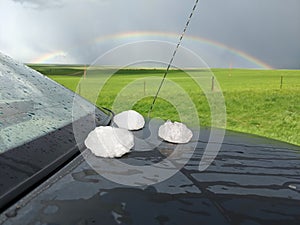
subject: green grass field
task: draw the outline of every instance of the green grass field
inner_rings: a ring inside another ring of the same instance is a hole
[[[225,100],[227,115],[227,122],[226,129],[254,134],[280,140],[298,145],[300,145],[300,70],[257,70],[235,69],[230,70],[226,69],[211,69],[220,84]],[[161,78],[165,70],[153,69],[127,69],[125,70],[120,70],[111,77],[102,90],[96,102],[96,105],[111,108],[114,100],[123,87],[138,79],[141,79],[131,87],[135,90],[132,96],[125,96],[125,98],[135,98],[138,96],[141,100],[134,104],[133,108],[146,116],[153,98],[145,97],[157,89],[156,83],[143,82],[142,78],[150,76]],[[210,126],[211,115],[210,114],[210,109],[205,96],[192,80],[182,71],[172,70],[168,75],[169,79],[175,82],[183,88],[193,101],[197,109],[201,126]],[[75,91],[82,76],[84,66],[55,66],[29,65],[70,89]],[[88,72],[88,78],[83,87],[81,87],[80,94],[90,100],[94,98],[90,95],[92,91],[98,89],[97,84],[101,75],[110,73],[109,69]],[[156,104],[153,112],[151,116],[166,119],[178,120],[179,118],[175,109],[171,104],[160,98]],[[177,102],[180,102],[181,96],[174,90],[167,85],[163,85],[163,89],[171,95],[176,96]],[[124,102],[123,108],[129,107],[128,102]],[[280,88],[281,80],[281,75],[283,78],[282,88]],[[202,71],[191,71],[191,73],[201,73]]]

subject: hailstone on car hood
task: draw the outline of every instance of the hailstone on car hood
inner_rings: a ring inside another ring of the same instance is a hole
[[[86,147],[90,149],[96,156],[108,158],[120,157],[125,154],[129,152],[134,145],[134,138],[133,134],[129,131],[125,129],[118,128],[107,126],[96,127],[93,131],[91,131],[85,141]]]
[[[116,115],[115,115],[113,120],[116,125],[121,128],[123,128],[129,130],[138,130],[144,127],[145,123],[145,121],[142,115],[137,112],[133,110],[127,110],[129,111],[124,111]]]
[[[158,135],[163,139],[166,141],[173,143],[186,143],[190,141],[193,135],[192,131],[190,129],[189,130],[185,124],[177,122],[172,123],[170,120],[169,120],[159,127]]]

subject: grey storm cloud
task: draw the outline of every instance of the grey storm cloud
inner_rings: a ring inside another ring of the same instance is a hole
[[[45,55],[58,51],[57,57],[45,62],[89,63],[105,52],[121,44],[134,41],[141,41],[146,38],[177,42],[195,0],[125,0],[56,0],[52,1],[38,0],[1,0],[0,5],[0,20],[5,21],[5,26],[0,26],[0,51],[25,62],[33,62]],[[187,37],[192,36],[206,41],[211,44],[207,46],[199,41],[184,39],[183,44],[190,48],[204,59],[212,67],[228,67],[230,63],[237,67],[248,67],[247,63],[242,62],[235,52],[244,52],[259,61],[264,62],[276,68],[300,68],[300,47],[299,43],[300,37],[300,0],[294,0],[242,0],[200,0],[187,32]],[[160,35],[148,37],[126,35],[122,40],[114,38],[108,39],[104,38],[123,33],[133,33],[155,33]],[[167,33],[174,33],[171,38]],[[228,46],[225,49],[219,46]]]
[[[49,1],[45,0],[13,0],[14,2],[23,4],[25,6],[30,8],[41,9],[45,9],[55,7],[61,7],[63,5],[63,1],[61,0],[53,0]]]
[[[199,12],[199,23],[193,23],[191,30],[202,30],[196,33],[202,36],[221,42],[227,45],[232,46],[268,63],[278,68],[300,68],[299,55],[300,57],[300,44],[297,43],[300,37],[300,0],[289,0],[285,1],[277,0],[268,0],[264,1],[256,0],[245,0],[241,1],[233,0],[221,1],[217,0],[205,1]]]

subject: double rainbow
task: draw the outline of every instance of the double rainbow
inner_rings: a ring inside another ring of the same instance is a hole
[[[178,41],[179,37],[178,33],[164,32],[140,32],[134,32],[118,33],[116,34],[106,35],[95,38],[88,42],[87,45],[114,45],[113,48],[117,45],[138,41],[149,40],[154,40],[167,41],[175,43]],[[253,64],[253,67],[268,69],[272,69],[272,67],[266,63],[240,50],[231,47],[216,41],[197,36],[190,35],[186,35],[183,40],[183,46],[192,43],[203,46],[209,47],[215,49],[219,51],[225,52],[235,56],[243,59]],[[60,56],[66,55],[65,51],[59,50],[60,51],[55,51],[42,55],[36,59],[32,60],[32,63],[46,63]]]

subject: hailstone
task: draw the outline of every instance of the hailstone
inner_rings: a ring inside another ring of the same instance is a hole
[[[170,120],[169,120],[159,127],[158,135],[164,140],[173,143],[188,143],[191,139],[193,135],[192,131],[190,129],[189,130],[185,124],[177,122],[172,123]]]
[[[116,115],[115,115],[113,120],[116,125],[120,128],[123,128],[129,130],[138,130],[144,127],[145,123],[145,121],[142,115],[137,112],[133,110],[127,110],[129,111],[124,111]]]
[[[134,138],[133,134],[129,131],[125,129],[112,127],[108,126],[101,126],[96,128],[92,131],[91,131],[85,141],[85,144],[88,149],[90,149],[93,154],[100,157],[110,158],[119,157],[129,152],[134,145]]]

